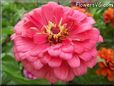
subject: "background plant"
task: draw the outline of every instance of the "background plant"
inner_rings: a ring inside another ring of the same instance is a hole
[[[46,1],[39,0],[37,1],[33,0],[26,2],[20,3],[22,2],[18,2],[18,0],[3,0],[1,6],[2,4],[2,38],[0,42],[2,45],[2,57],[1,55],[0,60],[2,60],[2,79],[1,79],[0,79],[1,84],[5,84],[9,85],[14,84],[14,85],[21,84],[50,84],[47,80],[41,79],[33,80],[29,80],[24,77],[21,70],[23,68],[21,64],[16,62],[12,53],[12,46],[13,44],[10,39],[10,36],[13,32],[13,28],[16,23],[22,18],[24,13],[25,13],[50,1],[55,1],[53,0],[44,0]],[[96,21],[95,27],[99,28],[100,32],[104,39],[104,42],[98,45],[97,48],[100,49],[102,47],[114,48],[114,27],[112,27],[108,24],[105,24],[103,18],[103,14],[104,12],[108,7],[101,8],[97,7],[90,7],[89,6],[88,11],[93,14],[93,16]],[[96,75],[96,70],[98,67],[98,65],[97,65],[92,69],[88,70],[87,74],[80,77],[77,77],[72,81],[66,84],[96,84],[94,83],[103,84],[114,84],[114,82],[109,82],[106,78],[99,76]],[[59,4],[66,5],[66,6],[70,6],[70,1],[68,0],[59,0]],[[65,84],[60,82],[59,82],[56,84]],[[106,2],[104,3],[107,3],[107,0],[105,0]],[[26,1],[28,0],[24,0]],[[54,0],[56,1],[58,0]],[[100,61],[99,59],[98,61]],[[2,82],[1,81],[2,80]]]

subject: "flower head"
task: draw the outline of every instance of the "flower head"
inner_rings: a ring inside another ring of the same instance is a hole
[[[98,53],[99,57],[103,59],[104,61],[103,62],[99,62],[98,64],[100,68],[99,69],[98,68],[96,72],[98,75],[107,76],[108,78],[108,80],[112,81],[113,80],[114,82],[114,50],[112,49],[102,48],[102,49],[98,51]]]
[[[109,8],[104,12],[103,17],[104,15],[104,22],[107,23],[112,23],[110,24],[114,25],[114,8]]]
[[[26,14],[25,15],[22,20],[19,21],[14,28],[14,33],[11,37],[14,42],[14,46],[13,50],[17,61],[19,61],[23,64],[24,68],[24,73],[26,77],[33,76],[33,78],[31,79],[38,78],[44,78],[48,80],[52,83],[54,83],[60,80],[63,81],[71,81],[76,76],[80,76],[86,73],[88,67],[91,68],[96,64],[96,43],[102,41],[102,37],[101,37],[99,32],[98,29],[94,28],[93,25],[95,22],[92,17],[89,17],[83,13],[77,10],[74,10],[69,7],[62,6],[52,2],[49,3],[39,8],[37,8]]]

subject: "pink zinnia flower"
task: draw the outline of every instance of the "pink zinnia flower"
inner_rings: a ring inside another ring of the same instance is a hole
[[[102,41],[102,37],[101,37],[99,32],[98,29],[94,28],[93,25],[95,22],[92,17],[89,17],[83,13],[78,11],[79,10],[74,10],[69,7],[62,6],[57,4],[58,3],[51,2],[39,8],[37,8],[26,14],[25,15],[21,21],[20,20],[14,28],[14,33],[11,37],[14,42],[14,46],[13,50],[17,61],[21,62],[23,64],[24,68],[24,73],[26,77],[33,79],[40,78],[44,78],[48,80],[52,83],[54,83],[60,80],[63,81],[72,81],[75,76],[77,77],[82,75],[86,73],[88,67],[91,68],[95,65],[96,61],[96,43],[100,41]]]

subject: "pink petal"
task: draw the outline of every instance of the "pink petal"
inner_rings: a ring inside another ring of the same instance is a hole
[[[23,24],[25,24],[27,20],[27,18],[23,18],[23,20],[19,21],[14,27],[14,32],[15,30],[16,34],[22,34],[23,32],[23,28],[24,28]]]
[[[93,30],[89,30],[82,33],[78,33],[78,34],[74,32],[73,31],[69,37],[73,40],[76,41],[84,41],[89,39],[93,40],[93,38],[96,42],[98,39],[99,31],[96,29],[91,29]]]
[[[51,60],[51,56],[47,54],[45,54],[41,59],[42,63],[47,63]]]
[[[89,51],[91,51],[91,56],[96,57],[97,56],[97,52],[96,48],[97,47],[93,48]]]
[[[67,78],[66,77],[65,81],[69,81],[74,80],[72,79],[76,76],[75,75],[72,70],[69,70],[69,72]]]
[[[28,54],[30,56],[26,56],[26,59],[30,62],[34,62],[38,57],[31,56]]]
[[[43,34],[39,33],[41,34],[38,34],[34,35],[34,43],[41,44],[43,44],[47,42],[47,35]]]
[[[73,58],[72,57],[72,53],[67,53],[61,52],[60,55],[60,57],[66,60]]]
[[[96,40],[90,40],[83,42],[82,45],[83,46],[85,51],[87,51],[94,47],[95,45],[96,47]]]
[[[73,47],[72,45],[65,45],[67,46],[63,46],[62,49],[63,52],[71,52],[72,53],[74,48]]]
[[[24,61],[21,61],[24,66],[24,68],[28,71],[33,71],[34,69],[32,66],[32,64],[26,60],[22,60]]]
[[[30,26],[32,27],[28,28],[25,28],[25,32],[24,37],[26,34],[26,36],[31,38],[37,33],[35,32],[39,33],[39,30],[35,27]]]
[[[86,15],[81,12],[77,10],[75,10],[72,16],[74,18],[75,18],[78,23],[79,23],[86,18]]]
[[[78,56],[82,59],[82,60],[87,61],[91,59],[92,57],[90,53],[89,52],[85,52],[82,54]]]
[[[69,72],[67,65],[63,64],[59,67],[55,68],[54,69],[54,73],[56,77],[62,80],[66,79],[66,78],[68,75],[68,70]]]
[[[48,52],[51,56],[59,56],[59,55],[61,51],[58,47],[58,49],[50,48],[49,47]]]
[[[52,83],[56,83],[58,79],[56,78],[54,74],[53,69],[50,69],[46,75],[46,78]]]
[[[25,69],[24,68],[23,73],[25,76],[26,77],[30,79],[36,79],[36,77],[30,72],[29,72]]]
[[[35,46],[31,40],[32,39],[26,38],[17,37],[14,41],[14,43],[18,52],[25,52],[30,50]]]
[[[48,24],[47,23],[43,18],[42,16],[43,16],[41,13],[41,8],[38,8],[34,9],[34,10],[30,12],[25,15],[31,22],[31,23],[35,24],[33,25],[36,26],[40,31],[41,29],[44,24]]]
[[[97,61],[97,59],[98,58],[94,57],[86,63],[89,68],[93,68],[95,65]]]
[[[53,10],[55,11],[53,12],[55,17],[56,24],[58,24],[63,16],[64,12],[62,7],[60,6],[56,6]]]
[[[41,60],[37,60],[33,62],[33,65],[35,69],[39,69],[43,67],[43,64],[39,61]]]
[[[90,43],[92,42],[96,43],[98,39],[99,31],[98,30],[93,28],[92,30],[89,30],[82,33],[74,34],[76,33],[71,34],[71,36],[70,36],[73,40],[74,43],[78,45],[83,44],[85,44],[83,46],[85,45],[86,47],[85,43],[86,44],[90,45],[88,44]],[[88,43],[88,42],[89,42],[89,43]]]
[[[21,59],[19,56],[19,54],[16,49],[17,48],[13,47],[14,57],[15,55],[16,61],[20,61]]]
[[[13,40],[17,37],[15,33],[10,36],[11,40]]]
[[[27,55],[27,52],[23,53],[19,52],[21,53],[18,54],[21,60],[23,60],[27,58],[26,53]]]
[[[72,67],[79,67],[80,65],[80,60],[78,56],[74,56],[74,57],[68,60],[68,64]]]
[[[62,61],[63,60],[58,57],[51,57],[51,59],[48,63],[50,67],[59,67],[61,65]]]
[[[92,25],[91,25],[87,23],[83,23],[85,24],[81,24],[77,29],[77,32],[75,33],[80,33],[84,32],[88,30],[91,30],[92,29]]]
[[[34,48],[30,50],[30,55],[36,57],[37,56],[38,57],[39,55],[39,58],[41,54],[48,48],[48,44],[37,44]]]
[[[54,16],[49,16],[52,15],[53,15],[54,8],[58,5],[55,3],[50,3],[46,5],[43,5],[42,8],[42,13],[48,22],[49,21],[54,22]],[[51,11],[50,12],[50,10],[51,10]]]
[[[86,17],[82,22],[84,23],[95,24],[95,20],[91,17]]]
[[[47,73],[50,69],[49,67],[45,65],[45,66],[38,70],[32,70],[31,72],[38,78],[44,78],[45,77]]]
[[[92,41],[94,38],[94,41],[97,41],[99,37],[100,32],[99,31],[97,28],[93,28],[91,31],[91,34],[90,34]]]
[[[31,56],[29,51],[24,53],[19,52],[19,56],[21,60],[24,60],[25,59],[31,62],[35,61],[37,58],[38,57]]]
[[[98,42],[103,42],[103,38],[100,34]]]
[[[77,68],[73,68],[73,71],[76,76],[80,76],[86,73],[87,71],[86,65],[82,64],[78,67]]]
[[[74,47],[75,50],[74,51],[79,54],[83,52],[84,48],[83,50],[83,47],[77,44],[75,44]]]

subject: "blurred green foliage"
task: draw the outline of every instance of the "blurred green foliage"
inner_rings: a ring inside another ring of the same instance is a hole
[[[41,6],[41,5],[48,2],[53,0],[45,0],[45,1],[43,4],[42,1],[40,0],[37,1],[39,2],[35,2],[34,0],[28,3],[22,3],[16,2],[16,0],[14,0],[15,2],[11,2],[12,0],[4,0],[2,3],[2,56],[0,57],[0,61],[2,58],[2,84],[12,85],[22,84],[51,84],[48,81],[43,79],[33,80],[26,79],[23,75],[21,71],[22,71],[22,66],[21,64],[16,62],[12,53],[12,46],[13,44],[10,39],[10,36],[13,32],[13,28],[16,23],[23,17],[23,14],[37,7]],[[98,45],[98,50],[101,47],[107,47],[114,48],[114,42],[113,38],[114,34],[114,28],[110,27],[109,24],[105,24],[103,20],[103,12],[108,8],[90,8],[92,7],[88,8],[88,11],[92,13],[94,18],[96,21],[95,27],[96,26],[100,30],[102,35],[104,38],[104,43],[102,43]],[[76,77],[72,82],[66,83],[69,84],[96,84],[94,83],[101,84],[107,84],[112,83],[114,84],[113,82],[109,82],[106,78],[99,76],[96,75],[95,71],[97,67],[97,64],[94,69],[89,69],[86,75],[80,77]],[[69,0],[59,0],[60,4],[69,6],[70,4]],[[62,84],[64,84],[65,83],[58,82],[57,85]],[[1,79],[0,81],[1,83]]]

